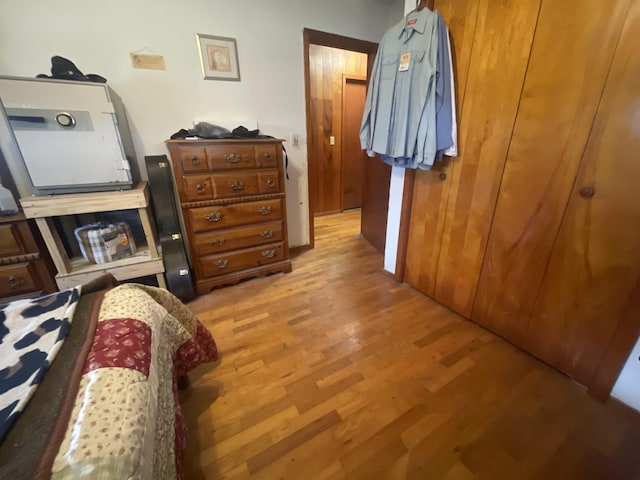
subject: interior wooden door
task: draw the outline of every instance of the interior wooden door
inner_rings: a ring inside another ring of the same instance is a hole
[[[361,214],[361,232],[364,238],[368,240],[379,252],[384,253],[386,242],[386,232],[389,204],[389,193],[391,174],[391,167],[383,162],[377,157],[372,158],[367,158],[364,165],[363,200]]]
[[[605,3],[599,0],[566,0],[562,2],[543,2],[540,13],[515,126],[511,141],[472,315],[473,319],[535,354],[548,340],[543,331],[530,331],[525,327],[532,311],[583,155],[628,8],[630,0],[616,0]]]
[[[589,385],[617,328],[619,320],[632,300],[640,275],[640,165],[638,158],[640,147],[640,51],[637,46],[640,35],[640,0],[633,0],[629,9],[582,163],[542,285],[531,320],[527,323],[527,337],[541,339],[537,344],[539,355],[557,368],[569,374],[583,384]],[[635,325],[640,325],[640,317],[635,317]]]
[[[451,162],[457,160],[446,157],[441,162],[437,162],[431,171],[416,171],[415,175],[407,245],[404,281],[415,288],[430,296],[434,296],[436,277],[446,210],[451,184]],[[463,105],[468,70],[474,38],[479,0],[445,1],[441,0],[436,2],[436,7],[449,28],[452,47],[458,119]],[[464,150],[464,145],[459,145],[460,153]]]
[[[343,74],[342,139],[342,210],[362,207],[363,173],[366,154],[360,146],[359,134],[366,98],[366,77],[358,77]]]
[[[516,116],[539,10],[540,0],[519,1],[501,0],[479,0],[477,18],[460,124],[459,141],[462,150],[460,156],[452,165],[450,191],[446,209],[435,285],[434,298],[466,317],[470,316],[510,140]]]

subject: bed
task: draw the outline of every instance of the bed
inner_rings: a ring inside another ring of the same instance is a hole
[[[217,361],[218,355],[214,338],[183,304],[166,290],[137,284],[119,284],[108,274],[88,284],[37,299],[14,302],[0,307],[0,478],[24,478],[167,479],[182,478],[182,461],[186,440],[186,427],[177,396],[177,386],[190,370],[203,363]]]

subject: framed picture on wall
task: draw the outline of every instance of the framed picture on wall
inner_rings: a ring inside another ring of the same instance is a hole
[[[202,71],[204,79],[238,81],[240,81],[240,74],[236,40],[234,38],[200,34],[196,34]]]

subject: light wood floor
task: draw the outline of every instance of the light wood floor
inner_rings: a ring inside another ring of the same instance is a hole
[[[295,255],[292,273],[253,280],[215,291],[190,303],[190,307],[213,333],[223,357],[217,366],[201,366],[191,374],[192,385],[180,395],[190,430],[185,479],[362,479],[640,479],[640,416],[616,403],[601,405],[588,396],[581,386],[478,326],[453,313],[407,285],[398,284],[382,272],[382,257],[359,234],[359,212],[316,218],[316,249]]]

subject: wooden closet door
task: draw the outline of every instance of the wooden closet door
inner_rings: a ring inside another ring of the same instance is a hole
[[[585,154],[534,310],[533,316],[527,326],[528,337],[545,339],[539,343],[540,357],[584,384],[589,384],[618,325],[618,321],[632,298],[635,286],[640,279],[640,162],[637,157],[640,150],[640,53],[637,46],[640,35],[640,0],[633,0],[625,22]],[[640,318],[635,317],[636,326],[640,323]]]
[[[466,317],[470,316],[505,161],[517,110],[530,52],[540,4],[539,0],[518,1],[506,0],[480,0],[476,27],[460,123],[460,139],[461,155],[452,163],[450,192],[446,210],[437,273],[434,298]],[[425,208],[438,208],[438,205],[426,205]]]
[[[437,162],[431,171],[416,171],[415,176],[408,238],[404,281],[430,296],[434,295],[437,267],[447,204],[451,184],[450,180],[451,160],[447,157],[441,162]],[[454,60],[456,97],[459,118],[463,103],[468,69],[475,32],[479,0],[444,1],[440,0],[434,4],[449,28]]]
[[[566,0],[562,2],[543,2],[540,13],[521,100],[507,159],[472,316],[474,320],[535,354],[539,351],[539,345],[548,342],[544,331],[529,331],[526,327],[528,318],[531,314],[583,155],[628,8],[629,0],[605,2],[598,0]]]

